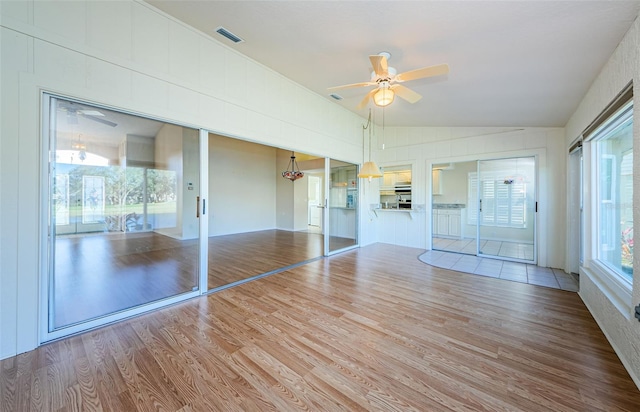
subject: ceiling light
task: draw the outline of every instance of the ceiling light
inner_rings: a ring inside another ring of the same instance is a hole
[[[394,91],[388,87],[388,82],[386,85],[382,84],[378,91],[373,95],[374,102],[377,106],[384,107],[392,103],[394,99],[395,95]]]
[[[382,173],[374,161],[369,161],[364,163],[358,175],[359,178],[367,178],[370,180],[373,178],[377,178],[382,177]]]
[[[364,159],[364,143],[365,129],[368,129],[369,135],[369,161],[365,162],[361,168],[357,176],[359,178],[368,178],[369,182],[371,182],[372,178],[378,178],[383,176],[380,170],[376,164],[371,159],[371,129],[372,125],[371,120],[371,109],[369,109],[369,116],[367,122],[367,124],[362,126],[363,140],[363,161]]]
[[[300,171],[296,160],[295,159],[295,155],[293,150],[286,170],[281,173],[283,178],[291,180],[292,182],[303,177],[304,177],[304,173]]]

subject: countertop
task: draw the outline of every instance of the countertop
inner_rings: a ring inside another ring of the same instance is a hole
[[[454,203],[433,203],[432,207],[434,208],[432,209],[459,209],[466,208],[466,204]]]

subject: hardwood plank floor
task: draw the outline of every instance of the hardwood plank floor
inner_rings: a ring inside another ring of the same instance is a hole
[[[344,253],[100,329],[45,345],[34,351],[0,362],[0,400],[3,411],[45,410],[50,411],[87,410],[139,411],[279,411],[300,410],[323,411],[439,411],[454,410],[529,411],[638,411],[640,393],[576,293],[456,272],[425,265],[416,258],[423,250],[378,244]]]
[[[323,256],[323,235],[318,233],[297,232],[278,230],[265,230],[252,232],[210,237],[208,249],[208,289],[212,289],[311,259]]]
[[[323,234],[304,231],[265,230],[253,232],[211,237],[209,239],[208,254],[208,289],[212,289],[256,276],[323,256]],[[354,245],[354,239],[330,236],[330,250],[336,250]]]
[[[65,236],[58,236],[55,243],[54,316],[54,324],[55,328],[76,323],[190,291],[198,284],[197,265],[198,240],[179,240],[153,232],[141,233],[106,233]]]
[[[56,239],[54,319],[54,327],[60,327],[72,324],[190,291],[197,285],[197,262],[198,240],[179,240],[153,232],[138,233],[104,233],[76,236],[60,236]],[[267,230],[208,238],[208,288],[212,289],[322,256],[323,252],[323,235],[318,233]],[[353,240],[331,236],[331,246],[336,249],[354,244]]]

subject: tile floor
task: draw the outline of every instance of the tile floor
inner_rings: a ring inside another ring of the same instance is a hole
[[[562,269],[552,269],[529,264],[485,258],[457,253],[434,250],[429,250],[418,258],[423,262],[437,267],[484,276],[531,284],[559,289],[576,292],[580,288],[577,279],[574,275],[565,273]]]
[[[482,240],[480,244],[480,249],[484,254],[533,261],[533,245],[520,243],[486,240]],[[468,254],[475,255],[477,251],[475,238],[456,239],[433,237],[433,249],[438,250]]]

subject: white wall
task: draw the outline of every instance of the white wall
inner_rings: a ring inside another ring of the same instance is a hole
[[[377,240],[381,242],[398,244],[419,248],[430,248],[431,236],[431,169],[433,164],[522,156],[537,156],[539,170],[538,181],[538,193],[539,205],[537,222],[538,250],[538,265],[564,269],[565,261],[565,239],[566,167],[564,128],[504,128],[470,127],[466,128],[442,127],[435,128],[403,127],[386,127],[385,132],[385,149],[381,151],[381,143],[374,140],[375,149],[373,156],[380,167],[412,163],[412,204],[416,207],[424,206],[425,211],[411,216],[402,212],[378,212]]]
[[[232,49],[142,3],[135,1],[25,1],[0,1],[1,87],[0,163],[2,180],[0,227],[0,359],[30,350],[38,345],[38,320],[40,280],[46,266],[44,259],[45,204],[40,196],[44,180],[40,133],[40,94],[43,90],[169,121],[208,129],[222,135],[242,137],[256,142],[358,162],[362,153],[360,129],[363,119],[243,56]]]
[[[208,202],[209,218],[209,236],[213,236],[273,229],[275,228],[276,203],[276,148],[211,134],[209,138],[209,198]]]
[[[572,116],[566,127],[566,137],[563,155],[567,156],[569,146],[596,117],[630,81],[633,81],[634,89],[634,170],[634,221],[640,222],[640,179],[636,178],[640,169],[640,105],[637,100],[640,95],[640,22],[637,18],[634,23],[585,95],[578,108]],[[602,329],[638,387],[640,387],[640,323],[632,315],[633,308],[629,307],[626,313],[621,313],[596,283],[595,278],[589,269],[580,268],[580,290],[579,294]],[[640,277],[638,269],[640,265],[640,254],[636,253],[634,257],[634,272],[632,299],[633,305],[640,304]]]

